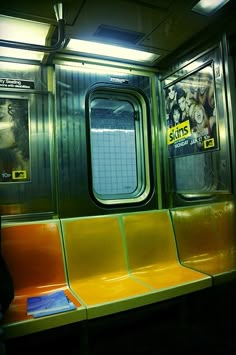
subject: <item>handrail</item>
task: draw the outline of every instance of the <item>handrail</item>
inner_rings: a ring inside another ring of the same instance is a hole
[[[7,40],[0,40],[0,46],[14,48],[26,50],[36,51],[43,52],[52,53],[62,48],[63,45],[65,40],[65,23],[63,17],[63,7],[62,3],[60,3],[54,5],[54,9],[57,21],[58,27],[58,37],[57,41],[54,45],[50,46],[48,46],[33,44],[28,43],[11,41]]]

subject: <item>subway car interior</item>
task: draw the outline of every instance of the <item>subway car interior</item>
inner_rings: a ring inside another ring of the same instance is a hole
[[[236,168],[236,2],[232,0],[76,0],[52,1],[8,0],[0,4],[0,272],[0,355],[30,354],[103,355],[177,355],[188,354],[236,355],[235,327],[236,323],[236,220],[235,216]]]

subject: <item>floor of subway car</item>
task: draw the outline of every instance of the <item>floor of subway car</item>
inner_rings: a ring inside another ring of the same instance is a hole
[[[25,355],[39,354],[48,355],[53,353],[67,355],[178,355],[187,354],[232,355],[236,355],[236,343],[234,337],[234,326],[236,322],[236,309],[235,305],[236,293],[236,284],[232,283],[214,288],[214,292],[210,290],[204,290],[182,297],[129,311],[63,327],[6,342],[6,355],[14,355],[21,352]]]
[[[218,295],[212,298],[208,291],[202,291],[193,295],[180,298],[177,303],[171,302],[163,303],[162,308],[156,306],[146,307],[142,310],[137,310],[137,313],[132,312],[119,315],[119,323],[117,318],[115,324],[107,317],[103,319],[94,320],[94,324],[90,325],[90,337],[89,342],[91,355],[117,355],[121,354],[128,355],[175,355],[190,354],[197,355],[205,353],[211,355],[236,355],[236,347],[233,336],[235,317],[226,310],[230,303],[226,307],[223,303],[227,300],[222,300],[223,304],[216,306],[215,301],[217,301]]]

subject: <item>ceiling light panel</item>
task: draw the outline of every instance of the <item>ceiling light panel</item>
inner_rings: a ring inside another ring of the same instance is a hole
[[[193,11],[203,15],[211,15],[213,14],[225,5],[225,4],[229,2],[231,0],[200,0],[192,9]]]
[[[41,23],[36,22],[23,19],[21,19],[5,16],[0,15],[0,38],[3,40],[27,43],[32,44],[45,45],[45,41],[49,31],[50,26],[49,24]]]
[[[67,47],[68,50],[76,51],[80,53],[84,53],[97,55],[105,57],[110,57],[142,63],[151,63],[155,61],[159,56],[158,54],[142,51],[132,49],[118,46],[110,45],[99,43],[93,42],[74,39],[71,39],[68,44]]]
[[[40,52],[25,50],[13,48],[4,47],[0,47],[0,57],[13,58],[31,60],[42,61],[44,54],[43,52]]]

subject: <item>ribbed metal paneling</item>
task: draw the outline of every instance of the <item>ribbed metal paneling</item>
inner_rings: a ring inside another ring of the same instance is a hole
[[[111,77],[117,76],[111,74],[79,71],[72,67],[68,66],[56,65],[55,73],[56,75],[56,101],[57,139],[58,161],[58,189],[59,215],[62,217],[100,214],[130,210],[130,209],[137,210],[136,206],[125,206],[117,208],[98,206],[92,199],[89,193],[89,171],[87,162],[88,156],[88,141],[86,137],[86,121],[88,118],[85,107],[86,95],[92,86],[99,83],[104,83],[111,84]],[[149,76],[135,75],[126,75],[125,73],[124,78],[128,84],[124,84],[140,89],[145,93],[149,101],[151,101],[151,85]],[[156,202],[154,196],[147,202],[137,208],[142,209],[154,208]]]
[[[7,65],[1,66],[0,77],[25,80],[29,80],[34,82],[34,90],[29,90],[11,89],[1,90],[0,97],[16,98],[28,100],[29,106],[28,114],[29,132],[29,155],[30,177],[29,181],[0,182],[0,213],[4,216],[9,215],[16,218],[36,218],[37,215],[46,215],[55,213],[52,181],[53,181],[51,161],[52,149],[52,129],[50,105],[52,108],[50,94],[46,91],[47,85],[46,78],[46,74],[40,66],[34,65],[21,65],[15,64],[14,69],[11,62],[8,70]],[[1,158],[1,149],[0,151],[0,160]]]

